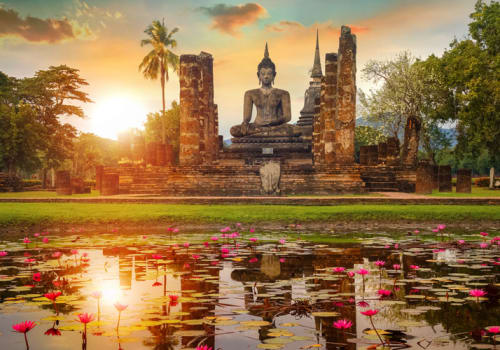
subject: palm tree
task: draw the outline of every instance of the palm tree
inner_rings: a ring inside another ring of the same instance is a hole
[[[155,80],[160,74],[160,78],[162,93],[162,143],[165,143],[165,123],[164,119],[165,113],[165,82],[169,80],[168,70],[169,66],[174,72],[178,72],[179,61],[179,57],[168,49],[168,47],[175,48],[178,44],[172,37],[179,29],[175,28],[170,32],[168,31],[163,18],[162,22],[155,20],[144,31],[150,38],[141,40],[141,46],[152,44],[153,49],[144,57],[139,67],[145,78]]]

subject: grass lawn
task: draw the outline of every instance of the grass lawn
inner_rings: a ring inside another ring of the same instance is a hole
[[[79,203],[0,203],[0,226],[69,223],[73,224],[94,223],[122,223],[131,222],[158,223],[162,222],[217,223],[223,224],[239,222],[246,223],[273,222],[298,223],[316,221],[336,221],[340,220],[353,221],[387,221],[394,222],[398,220],[413,221],[423,221],[438,220],[444,223],[451,223],[461,221],[478,222],[482,220],[492,221],[500,220],[500,211],[498,206],[478,205],[350,205],[328,206],[295,206],[273,205],[179,205],[157,204],[101,204]]]
[[[440,192],[437,190],[433,190],[433,193],[429,196],[438,197],[500,197],[500,190],[491,190],[486,187],[480,187],[472,186],[471,192],[470,194],[466,193],[446,192]],[[454,186],[454,191],[456,189]]]
[[[99,197],[99,191],[92,190],[90,194],[74,194],[70,196],[66,195],[59,195],[54,191],[34,191],[12,192],[0,192],[0,198],[76,198],[95,197]]]

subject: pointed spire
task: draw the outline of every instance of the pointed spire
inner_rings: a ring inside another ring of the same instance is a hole
[[[266,41],[264,56],[264,58],[269,58],[268,45]]]
[[[322,77],[322,71],[320,59],[319,46],[319,39],[318,28],[317,31],[316,44],[314,62],[312,70],[311,77],[312,78]]]

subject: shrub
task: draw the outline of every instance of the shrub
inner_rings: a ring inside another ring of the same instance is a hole
[[[489,187],[490,179],[489,177],[479,177],[474,179],[474,184],[479,187]]]

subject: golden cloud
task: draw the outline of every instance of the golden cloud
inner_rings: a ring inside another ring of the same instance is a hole
[[[212,18],[212,28],[233,36],[239,36],[239,29],[244,26],[253,24],[259,19],[267,16],[267,10],[258,3],[248,3],[244,5],[229,6],[224,4],[218,4],[212,7],[201,7],[198,9]]]

